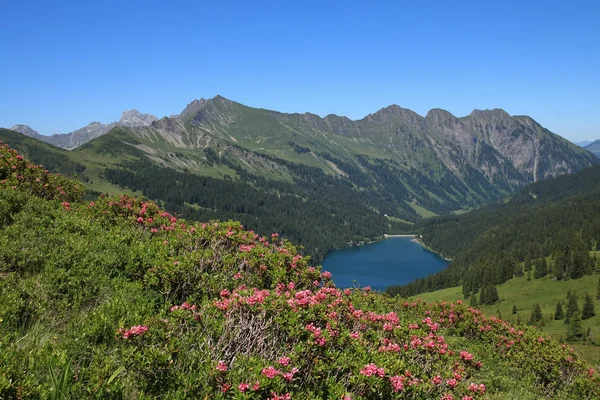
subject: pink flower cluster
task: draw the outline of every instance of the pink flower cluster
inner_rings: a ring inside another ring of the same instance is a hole
[[[192,311],[196,311],[197,308],[196,305],[191,305],[187,302],[185,302],[180,305],[175,305],[170,308],[170,312],[172,312],[179,309]]]
[[[469,390],[469,391],[481,394],[482,395],[484,394],[486,390],[486,386],[483,384],[479,384],[471,383],[468,388]]]
[[[146,326],[140,325],[136,325],[138,326],[133,326],[127,330],[123,329],[118,329],[117,333],[121,334],[123,339],[128,339],[131,337],[135,336],[139,336],[143,334],[150,329]]]
[[[368,377],[373,376],[378,376],[382,378],[385,376],[385,372],[384,368],[380,368],[378,367],[373,363],[371,363],[366,365],[360,370],[360,374],[364,375]]]
[[[223,372],[224,372],[228,371],[228,367],[226,363],[222,361],[219,361],[216,367],[217,370]]]

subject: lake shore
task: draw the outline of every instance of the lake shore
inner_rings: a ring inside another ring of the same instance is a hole
[[[452,262],[452,259],[447,257],[440,253],[434,250],[428,246],[424,244],[422,240],[418,237],[416,235],[412,235],[414,236],[413,242],[414,241],[418,243],[424,248],[429,251],[437,255],[445,260],[449,262]]]
[[[416,238],[416,235],[412,234],[384,234],[384,239],[388,238],[397,237],[411,237]]]
[[[433,253],[437,255],[447,261],[451,263],[452,259],[447,257],[431,248],[423,243],[419,235],[413,234],[384,234],[383,237],[384,238],[372,240],[357,244],[353,244],[347,247],[363,246],[374,243],[390,238],[412,238],[412,241],[417,243],[421,246],[428,251]],[[340,249],[335,249],[332,251],[339,250]]]

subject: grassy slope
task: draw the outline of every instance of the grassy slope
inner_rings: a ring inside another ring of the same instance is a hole
[[[597,373],[588,378],[588,365],[534,328],[519,331],[499,320],[485,318],[460,303],[420,304],[361,290],[335,290],[326,274],[310,267],[291,244],[245,232],[238,223],[191,224],[177,220],[144,199],[127,197],[101,198],[93,203],[78,202],[79,186],[46,176],[11,155],[0,158],[0,285],[0,398],[96,398],[100,399],[271,398],[288,393],[295,399],[360,398],[438,398],[450,392],[457,399],[469,394],[483,399],[481,383],[486,386],[486,399],[536,399],[545,395],[565,399],[597,398],[600,394]],[[32,194],[45,187],[38,177],[68,189],[66,194],[56,191],[47,201]],[[516,341],[509,352],[494,345],[506,336]],[[243,395],[240,384],[260,385]],[[56,382],[50,377],[49,369],[65,378]]]
[[[125,193],[134,194],[131,191],[112,184],[101,178],[101,174],[108,165],[113,165],[123,161],[126,157],[118,157],[108,158],[100,154],[92,152],[86,152],[68,151],[10,130],[0,128],[0,140],[9,145],[37,164],[42,164],[52,172],[61,174],[73,177],[76,176],[81,180],[85,180],[84,185],[89,189],[110,194]]]
[[[580,310],[583,305],[583,297],[587,292],[595,297],[600,274],[596,273],[577,280],[558,281],[549,277],[527,281],[526,276],[514,278],[503,284],[497,286],[499,301],[493,305],[486,305],[479,307],[487,315],[497,315],[498,310],[504,319],[515,323],[520,315],[522,322],[527,322],[535,304],[541,304],[545,324],[539,328],[556,338],[563,339],[566,335],[566,326],[563,320],[556,321],[549,316],[554,313],[557,302],[561,300],[566,306],[566,294],[568,290],[575,290],[580,298],[579,303]],[[463,299],[462,287],[455,287],[432,292],[420,294],[415,297],[425,301],[454,301],[458,299]],[[600,301],[595,300],[596,316],[584,321],[583,326],[585,330],[591,327],[591,336],[600,344]],[[575,344],[581,355],[589,361],[600,365],[600,346],[588,344]],[[512,315],[513,304],[517,306],[518,315]]]

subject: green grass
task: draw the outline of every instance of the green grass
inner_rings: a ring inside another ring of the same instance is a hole
[[[553,317],[557,302],[561,300],[566,306],[566,294],[568,290],[575,290],[578,296],[580,310],[583,305],[583,298],[587,292],[595,297],[600,274],[596,273],[577,280],[559,281],[554,279],[549,276],[541,279],[533,279],[527,281],[526,276],[514,278],[503,284],[497,286],[499,297],[499,301],[495,305],[479,307],[488,316],[501,314],[502,318],[511,322],[517,322],[519,316],[524,323],[528,321],[535,304],[540,304],[544,318],[544,324],[538,328],[558,339],[564,340],[567,327],[563,320],[555,321]],[[451,301],[463,299],[462,287],[454,287],[433,292],[420,294],[415,297],[429,302],[441,300]],[[584,330],[591,329],[591,337],[600,344],[600,301],[596,300],[595,307],[597,315],[582,322]],[[600,346],[580,343],[573,345],[576,349],[585,359],[596,364],[600,363]],[[517,306],[518,314],[512,315],[513,304]]]
[[[439,215],[419,205],[414,202],[407,202],[407,203],[416,213],[425,218],[434,217]]]
[[[388,216],[388,219],[395,222],[406,224],[410,224],[410,225],[414,224],[414,223],[403,219],[391,216]]]

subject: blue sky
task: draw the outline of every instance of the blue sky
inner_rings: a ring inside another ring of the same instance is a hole
[[[461,117],[475,109],[502,108],[512,114],[527,114],[551,130],[575,141],[600,137],[600,1],[396,1],[384,2],[272,1],[240,2],[218,1],[56,1],[0,0],[0,126],[9,127],[17,123],[27,124],[45,134],[70,131],[94,121],[109,122],[119,119],[121,111],[134,108],[160,117],[181,111],[192,99],[219,94],[247,105],[289,112],[335,113],[356,119],[395,103],[424,115],[430,108],[443,108]]]

